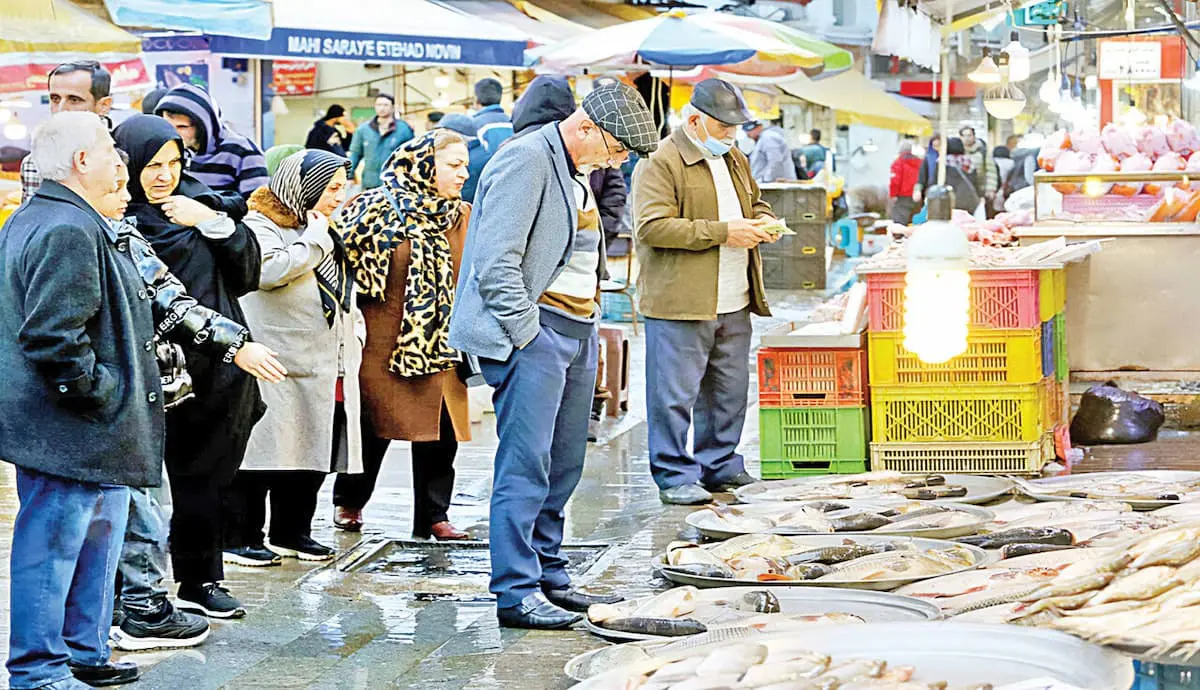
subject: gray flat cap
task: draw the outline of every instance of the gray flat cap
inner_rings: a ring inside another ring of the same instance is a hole
[[[712,78],[700,82],[694,87],[690,103],[700,111],[726,125],[742,125],[754,119],[740,90],[731,83],[718,79]]]
[[[635,89],[619,81],[609,81],[598,86],[582,100],[582,108],[591,119],[628,149],[643,156],[650,154],[656,149],[659,141],[658,129],[650,112],[641,96]]]
[[[438,123],[437,128],[449,129],[470,138],[477,137],[477,127],[471,117],[461,114],[450,114],[444,116]]]

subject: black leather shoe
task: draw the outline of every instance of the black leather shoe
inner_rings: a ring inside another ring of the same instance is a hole
[[[528,595],[517,607],[497,608],[497,617],[502,627],[553,630],[565,629],[584,619],[583,615],[571,612],[551,603],[540,593]]]
[[[587,594],[573,588],[564,588],[562,589],[544,589],[543,592],[550,603],[568,611],[580,613],[586,613],[591,605],[598,604],[614,604],[624,600],[621,596],[599,595]]]
[[[88,666],[69,663],[69,667],[74,677],[79,681],[93,687],[103,687],[119,685],[136,681],[140,676],[139,667],[133,662],[111,662],[103,666]]]
[[[744,471],[717,484],[705,484],[704,487],[709,491],[715,493],[728,492],[733,490],[760,481]]]

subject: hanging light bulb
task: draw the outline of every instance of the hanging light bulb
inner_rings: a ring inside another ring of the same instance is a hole
[[[1098,88],[1098,84],[1099,80],[1097,75],[1093,74],[1089,74],[1084,80],[1085,87],[1089,90],[1094,90]]]
[[[434,78],[434,83],[435,87],[441,90],[447,89],[450,85],[451,82],[450,77],[444,74],[441,74]]]
[[[1031,71],[1030,51],[1020,43],[1017,32],[1013,31],[1010,36],[1010,43],[1006,45],[1003,51],[1008,56],[1010,81],[1020,82],[1029,78]]]
[[[983,57],[980,63],[972,72],[967,75],[968,79],[975,83],[991,85],[1000,83],[1002,76],[1001,72],[995,61],[991,57],[989,49],[985,48],[983,51]]]
[[[962,353],[967,349],[970,298],[969,281],[969,244],[963,231],[949,222],[954,202],[952,189],[948,187],[930,188],[928,200],[929,221],[917,227],[907,243],[907,268],[904,295],[904,346],[922,361],[928,363],[943,363]]]
[[[1057,76],[1053,74],[1039,87],[1039,96],[1052,110],[1060,101],[1059,80]]]
[[[270,112],[275,115],[285,115],[289,113],[289,110],[283,97],[277,94],[272,97],[270,108]]]
[[[14,113],[8,123],[4,125],[3,130],[4,137],[10,140],[24,140],[28,135],[28,128],[22,122],[21,124]]]
[[[988,113],[997,119],[1006,120],[1016,117],[1024,108],[1026,104],[1026,97],[1022,91],[1010,83],[1006,83],[997,87],[991,88],[985,91],[983,102]]]
[[[1145,113],[1139,109],[1136,105],[1133,105],[1123,113],[1120,119],[1123,124],[1130,126],[1139,126],[1143,124],[1147,121],[1147,117]]]

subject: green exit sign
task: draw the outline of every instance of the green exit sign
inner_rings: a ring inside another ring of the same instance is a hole
[[[1051,0],[1026,7],[1014,14],[1017,26],[1045,26],[1059,23],[1060,19],[1066,16],[1068,6],[1066,0]]]

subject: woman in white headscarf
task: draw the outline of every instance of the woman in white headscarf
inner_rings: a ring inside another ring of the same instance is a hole
[[[246,457],[234,483],[225,543],[225,561],[250,566],[278,564],[280,556],[312,561],[331,559],[336,551],[311,539],[311,524],[320,487],[329,472],[361,473],[358,375],[361,362],[360,315],[353,303],[353,277],[347,275],[344,250],[339,238],[329,231],[329,216],[345,201],[350,161],[329,152],[307,149],[285,157],[266,185],[252,194],[244,223],[255,233],[263,257],[259,290],[242,298],[241,303],[254,338],[274,349],[292,375],[286,386],[262,387],[268,410],[251,435]],[[267,543],[263,539],[268,494],[272,508]]]

